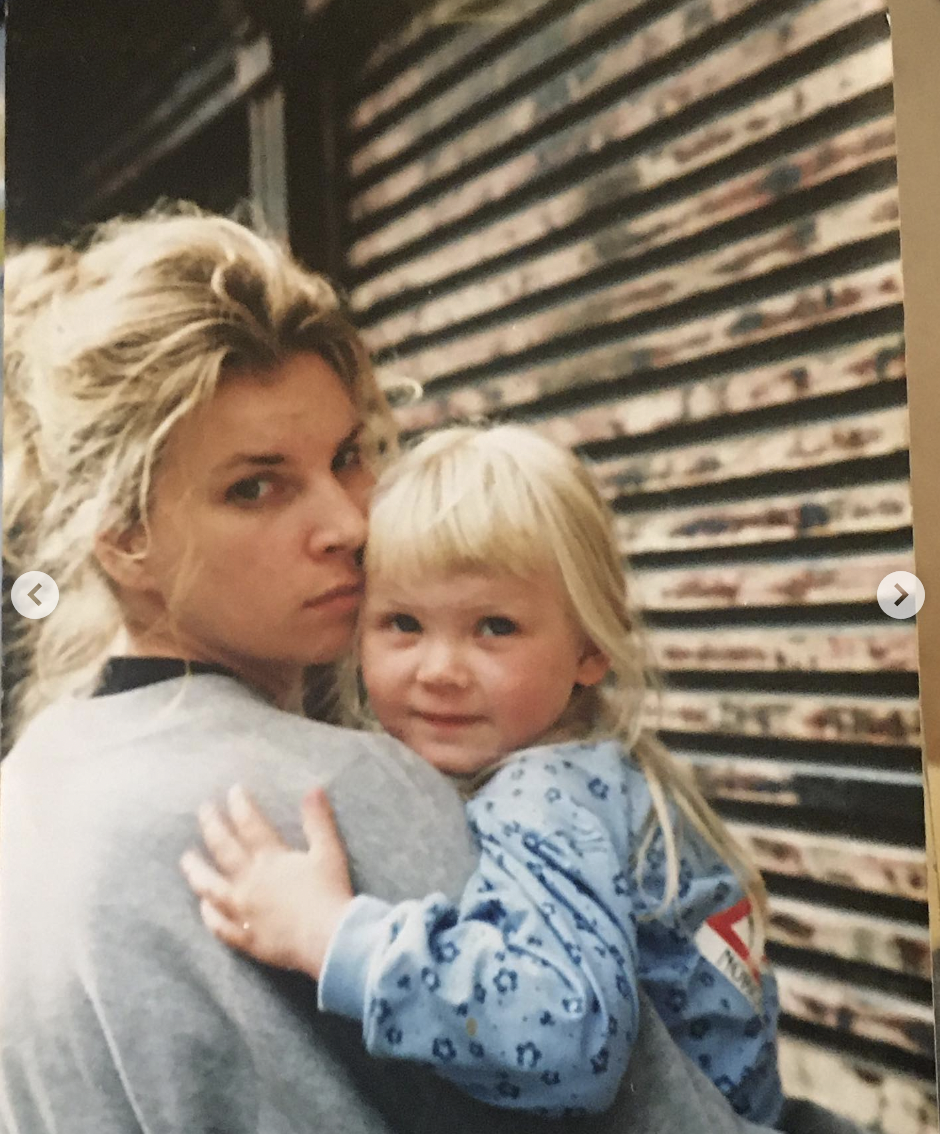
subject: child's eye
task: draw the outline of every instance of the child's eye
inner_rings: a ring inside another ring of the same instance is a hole
[[[272,478],[267,476],[255,476],[238,481],[226,491],[226,499],[238,503],[254,504],[259,503],[268,498],[274,490],[274,483]]]
[[[363,457],[361,444],[357,441],[345,445],[335,456],[332,463],[332,472],[339,472],[358,467],[362,464]]]
[[[389,627],[401,633],[410,634],[414,634],[420,632],[421,626],[418,620],[412,615],[401,613],[396,613],[391,615],[387,618],[386,623]]]
[[[490,616],[481,620],[479,626],[479,630],[482,636],[505,636],[514,634],[518,629],[518,625],[512,619],[502,616]]]

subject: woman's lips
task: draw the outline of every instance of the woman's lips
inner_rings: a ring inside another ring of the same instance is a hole
[[[305,608],[323,609],[324,607],[335,608],[343,607],[353,609],[358,608],[362,595],[362,586],[359,582],[341,585],[325,592],[313,599],[309,600],[303,604]]]

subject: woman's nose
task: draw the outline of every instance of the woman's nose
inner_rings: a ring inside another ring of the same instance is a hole
[[[314,524],[310,541],[312,550],[317,554],[357,552],[365,543],[367,532],[366,501],[351,493],[343,485],[335,482],[321,487],[313,502]]]

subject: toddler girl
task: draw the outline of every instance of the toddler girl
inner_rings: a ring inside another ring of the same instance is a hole
[[[218,870],[191,853],[183,862],[207,923],[221,939],[261,960],[306,971],[319,981],[319,1007],[360,1021],[371,1054],[426,1062],[471,1094],[492,1104],[560,1115],[606,1109],[626,1068],[638,1023],[637,986],[644,987],[678,1045],[704,1069],[740,1113],[757,1123],[774,1125],[782,1103],[776,1056],[777,988],[763,961],[764,892],[761,881],[686,773],[640,725],[648,684],[641,638],[628,602],[610,512],[577,458],[522,427],[443,430],[404,455],[381,479],[372,504],[358,659],[370,709],[383,728],[467,787],[467,815],[480,850],[479,868],[457,901],[438,894],[393,905],[368,895],[353,897],[346,861],[321,792],[304,801],[309,853],[289,850],[241,789],[234,789],[225,815],[210,805],[201,814],[203,833]]]

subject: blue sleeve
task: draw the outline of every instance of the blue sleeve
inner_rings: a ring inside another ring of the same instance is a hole
[[[622,856],[598,806],[607,790],[603,781],[570,764],[522,757],[503,769],[471,805],[471,822],[480,845],[480,864],[456,905],[439,895],[391,906],[368,896],[356,899],[332,941],[320,983],[320,1006],[362,1020],[364,1041],[372,1055],[424,1062],[468,1093],[491,1104],[559,1115],[606,1109],[613,1101],[637,1033],[636,928]]]

